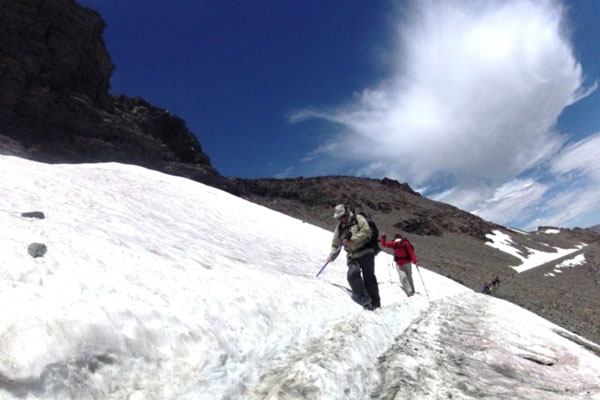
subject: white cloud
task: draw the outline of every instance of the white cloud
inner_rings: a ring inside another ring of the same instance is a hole
[[[595,90],[596,85],[585,89],[582,69],[575,57],[566,29],[565,9],[560,2],[548,0],[518,0],[496,1],[462,0],[425,0],[412,2],[398,20],[396,47],[392,52],[393,68],[388,79],[358,94],[347,104],[334,109],[304,110],[295,114],[293,122],[313,117],[336,122],[346,129],[332,140],[337,146],[321,146],[319,152],[329,157],[352,161],[357,165],[356,172],[379,176],[385,175],[420,186],[446,191],[451,188],[452,194],[443,196],[462,208],[475,210],[501,223],[512,219],[511,204],[521,210],[531,206],[542,197],[548,188],[545,184],[533,184],[528,187],[514,188],[522,183],[520,176],[549,162],[560,150],[568,138],[555,130],[556,121],[564,108]],[[509,198],[496,198],[508,188],[512,188]],[[566,168],[563,163],[554,168]]]
[[[561,152],[551,163],[549,170],[553,175],[554,183],[554,192],[551,198],[540,206],[540,217],[534,220],[529,225],[530,229],[540,225],[565,226],[577,226],[586,227],[591,225],[584,220],[583,215],[600,215],[600,205],[598,201],[600,197],[600,166],[598,162],[598,156],[600,152],[600,132],[587,138],[568,145]]]
[[[556,174],[582,173],[591,180],[595,182],[600,182],[600,165],[599,161],[600,151],[600,131],[594,135],[590,136],[585,139],[567,146],[556,159],[552,162],[550,170]]]
[[[289,177],[291,173],[294,169],[294,167],[287,167],[282,171],[276,174],[275,175],[274,177],[278,179],[281,179]]]
[[[588,227],[592,225],[583,218],[588,214],[600,215],[600,207],[598,204],[598,198],[600,198],[600,188],[570,187],[565,187],[548,200],[539,206],[538,217],[533,219],[526,224],[525,228],[529,230],[535,230],[538,226],[577,227]]]
[[[501,186],[494,191],[490,198],[481,203],[480,199],[479,192],[474,190],[475,194],[472,197],[474,203],[466,205],[465,209],[471,209],[473,213],[478,215],[487,220],[505,222],[520,219],[523,214],[532,207],[535,207],[547,191],[549,186],[527,179],[525,180],[517,179]],[[460,200],[449,198],[446,202],[461,204]],[[462,190],[458,193],[463,193],[466,191]]]

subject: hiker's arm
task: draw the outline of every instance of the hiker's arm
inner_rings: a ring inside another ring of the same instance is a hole
[[[340,238],[339,237],[339,223],[335,228],[331,245],[332,248],[328,257],[328,261],[331,262],[336,258],[339,253],[337,255],[336,252],[341,242]]]
[[[395,242],[387,242],[387,239],[385,233],[384,233],[381,238],[380,240],[381,246],[388,248],[394,248],[395,246]]]
[[[416,256],[412,248],[412,245],[408,244],[407,243],[406,248],[408,253],[410,257],[413,264],[417,265],[418,263],[417,257]]]

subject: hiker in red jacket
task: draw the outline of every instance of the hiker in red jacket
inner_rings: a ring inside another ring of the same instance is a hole
[[[411,243],[405,238],[403,238],[400,234],[396,234],[393,241],[388,242],[386,239],[386,234],[384,231],[381,240],[381,246],[394,249],[394,258],[399,276],[402,289],[404,290],[408,297],[414,295],[415,291],[412,275],[412,263],[417,264],[417,259],[414,253],[414,250]]]

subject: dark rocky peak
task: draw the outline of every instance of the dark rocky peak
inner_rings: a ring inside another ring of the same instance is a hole
[[[72,94],[76,93],[97,101],[107,101],[110,77],[114,68],[101,36],[105,26],[104,22],[97,13],[81,6],[71,0],[1,0],[2,13],[0,15],[0,44],[2,48],[2,61],[0,65],[3,84],[12,84],[10,94],[23,95],[27,98],[51,93]],[[7,97],[3,92],[2,101],[14,104],[19,98]]]
[[[101,38],[105,24],[99,14],[70,0],[0,0],[1,11],[0,20],[0,153],[14,155],[39,161],[68,163],[112,161],[135,164],[208,183],[231,191],[230,183],[214,169],[196,137],[188,129],[183,120],[162,109],[153,106],[141,99],[108,94],[109,84],[114,66]]]

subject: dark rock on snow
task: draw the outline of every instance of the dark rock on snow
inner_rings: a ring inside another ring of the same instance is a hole
[[[36,258],[41,257],[45,255],[47,251],[47,247],[45,244],[39,243],[31,243],[28,247],[28,252],[32,257]]]
[[[23,217],[29,218],[44,219],[45,217],[45,216],[43,212],[38,211],[35,211],[31,212],[25,212],[20,215]]]

